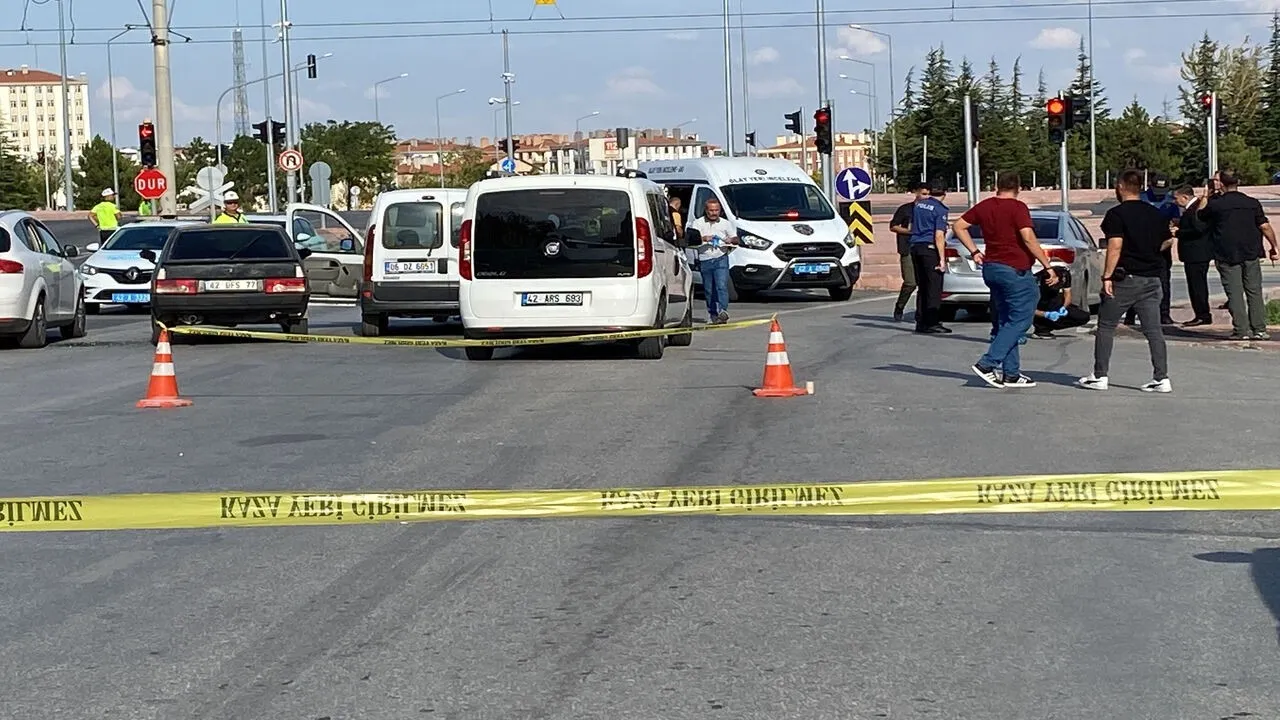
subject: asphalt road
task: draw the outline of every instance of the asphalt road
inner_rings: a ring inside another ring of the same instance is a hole
[[[1117,514],[801,519],[740,518],[514,521],[342,528],[11,535],[0,546],[0,692],[4,717],[322,719],[486,718],[1035,719],[1266,717],[1280,705],[1280,536],[1273,513]],[[180,388],[195,406],[178,411],[138,412],[152,358],[143,315],[94,317],[88,338],[38,351],[0,351],[0,459],[7,495],[238,489],[544,488],[891,479],[1022,473],[1277,467],[1275,355],[1180,345],[1171,349],[1175,394],[1149,397],[1134,389],[1151,376],[1141,341],[1120,339],[1109,394],[1074,390],[1067,384],[1090,368],[1091,342],[1081,336],[1026,345],[1026,370],[1044,384],[1021,394],[986,389],[966,368],[981,351],[986,324],[957,323],[953,337],[921,337],[885,320],[891,300],[862,296],[844,304],[802,300],[733,308],[738,318],[778,311],[798,380],[816,382],[816,396],[780,401],[756,400],[767,336],[764,328],[704,335],[658,362],[631,361],[611,347],[506,351],[492,363],[468,363],[452,350],[213,341],[174,348]],[[353,309],[315,309],[312,330],[351,333]]]

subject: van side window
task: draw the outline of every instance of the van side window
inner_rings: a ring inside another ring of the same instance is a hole
[[[666,200],[663,196],[649,193],[646,196],[648,201],[649,211],[655,226],[654,230],[658,237],[670,241],[675,238],[675,232]]]
[[[450,212],[451,244],[454,248],[458,248],[460,240],[460,232],[465,206],[465,202],[456,202],[451,205]]]
[[[712,189],[705,186],[699,186],[694,194],[693,207],[688,210],[691,217],[701,219],[704,215],[704,209],[706,201],[716,197]]]

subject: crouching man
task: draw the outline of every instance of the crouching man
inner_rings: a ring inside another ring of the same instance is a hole
[[[1088,323],[1091,317],[1088,312],[1072,305],[1071,274],[1067,268],[1055,268],[1058,281],[1055,285],[1048,285],[1049,273],[1043,269],[1036,274],[1040,290],[1040,297],[1033,321],[1034,332],[1033,337],[1042,339],[1055,337],[1054,331],[1065,330],[1082,326]]]

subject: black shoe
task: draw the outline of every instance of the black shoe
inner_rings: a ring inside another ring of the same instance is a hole
[[[1183,323],[1181,327],[1190,328],[1212,325],[1212,321],[1201,318],[1197,318],[1190,321]]]
[[[987,384],[992,387],[999,388],[1004,387],[1004,382],[998,371],[994,368],[984,366],[980,362],[972,366],[972,371]]]
[[[1253,337],[1249,335],[1245,334],[1244,335],[1233,332],[1227,339],[1230,341],[1249,341],[1253,339]]]
[[[895,308],[893,314],[893,318],[894,322],[902,322],[904,318],[904,310],[900,308]]]
[[[924,334],[951,334],[953,330],[941,325],[936,325],[925,329],[916,331]]]
[[[1036,339],[1054,339],[1057,337],[1051,330],[1045,330],[1041,331],[1039,330],[1033,333],[1033,337]]]
[[[1217,309],[1222,310],[1228,310],[1229,308],[1229,303],[1224,303],[1220,305]]]
[[[1168,316],[1163,316],[1160,323],[1164,326],[1171,326],[1176,324],[1172,318]]]

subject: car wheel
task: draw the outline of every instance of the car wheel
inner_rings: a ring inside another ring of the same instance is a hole
[[[940,319],[944,322],[954,322],[956,319],[958,311],[957,307],[953,305],[944,305],[940,308],[939,313]]]
[[[86,305],[82,298],[77,304],[74,316],[72,322],[59,328],[61,338],[66,340],[85,337],[87,333]]]
[[[828,288],[829,294],[833,301],[847,301],[853,296],[853,287],[844,287],[846,288],[834,287]]]
[[[305,335],[309,334],[309,319],[304,317],[293,320],[287,322],[282,325],[283,331],[287,334],[292,334]]]
[[[635,344],[635,353],[638,359],[651,360],[662,359],[667,341],[667,336],[655,336],[640,339]],[[665,298],[660,302],[654,325],[655,329],[663,328],[667,305]]]
[[[86,304],[86,314],[96,315],[100,314],[102,308],[101,304],[97,303],[90,303]]]
[[[761,294],[760,290],[748,290],[744,289],[736,292],[736,297],[731,299],[731,301],[752,302],[759,302]]]
[[[692,343],[693,337],[693,333],[683,333],[669,336],[669,345],[676,347],[689,347]],[[693,328],[693,305],[691,301],[687,305],[685,314],[679,326],[681,328]]]
[[[47,334],[47,321],[45,307],[45,297],[42,293],[37,299],[32,319],[26,331],[18,340],[19,347],[26,349],[37,349],[45,347],[48,341]]]
[[[380,315],[362,315],[360,331],[360,335],[366,337],[377,337],[384,333],[388,326],[388,320],[386,316]]]
[[[464,348],[466,360],[473,361],[487,361],[493,358],[495,348],[491,347],[473,346],[468,346]]]

